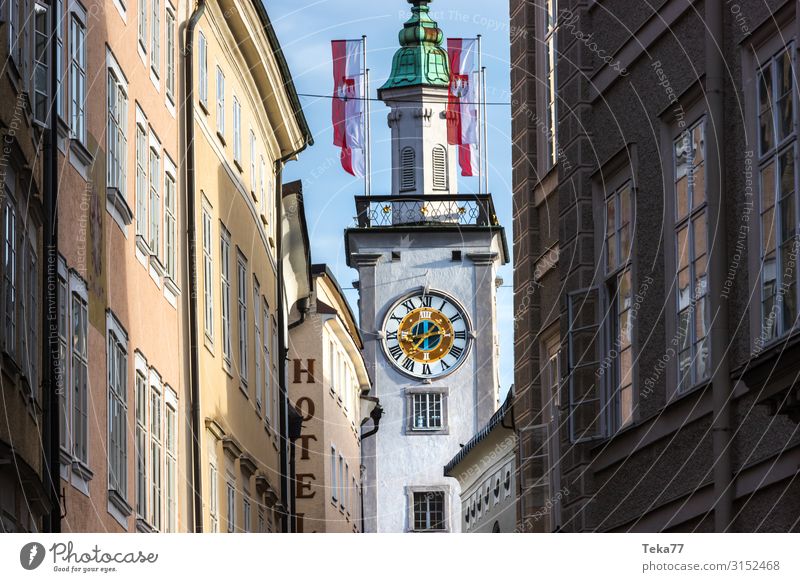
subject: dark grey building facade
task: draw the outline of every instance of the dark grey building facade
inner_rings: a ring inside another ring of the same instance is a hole
[[[735,532],[800,531],[800,387],[800,336],[798,332],[800,190],[798,179],[798,3],[786,0],[659,0],[655,2],[564,0],[511,0],[512,114],[514,153],[515,339],[519,481],[518,528],[522,531],[730,531]]]

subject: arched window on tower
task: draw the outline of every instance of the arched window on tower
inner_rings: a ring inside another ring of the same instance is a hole
[[[416,157],[415,150],[411,147],[404,147],[401,151],[401,190],[405,191],[410,190],[414,190],[416,187]]]
[[[433,186],[434,190],[448,190],[447,154],[446,146],[438,145],[433,148]]]

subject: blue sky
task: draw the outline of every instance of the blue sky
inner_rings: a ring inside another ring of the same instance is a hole
[[[285,53],[299,93],[330,94],[332,86],[331,40],[368,36],[368,65],[371,70],[372,98],[390,72],[392,56],[398,47],[398,32],[411,13],[406,0],[374,0],[370,2],[351,0],[266,0],[266,6]],[[346,266],[343,231],[353,224],[355,214],[353,196],[363,193],[363,182],[348,175],[340,167],[338,150],[332,145],[331,100],[300,96],[316,144],[301,155],[299,161],[288,164],[284,180],[302,179],[313,261],[328,263],[355,308],[358,293],[350,288],[358,273]],[[483,40],[483,62],[487,69],[488,102],[508,103],[510,99],[508,0],[435,0],[430,4],[432,15],[447,37],[473,37],[480,34]],[[489,108],[489,181],[499,219],[506,228],[510,247],[512,242],[511,221],[511,164],[510,107],[493,105]],[[501,335],[501,396],[513,382],[513,273],[510,263],[499,273],[506,283],[499,291],[498,312]],[[390,194],[390,168],[389,129],[386,123],[387,108],[381,102],[373,102],[371,116],[373,144],[373,194]],[[477,179],[461,178],[460,192],[476,192]]]

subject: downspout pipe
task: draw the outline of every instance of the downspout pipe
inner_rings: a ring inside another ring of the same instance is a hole
[[[708,120],[706,134],[707,160],[708,164],[706,181],[708,190],[710,231],[714,233],[711,242],[710,302],[713,319],[711,330],[711,348],[713,372],[712,383],[713,420],[712,431],[714,498],[714,524],[716,532],[726,532],[731,524],[734,495],[732,460],[731,426],[732,422],[732,395],[728,346],[728,305],[724,298],[723,287],[727,271],[726,261],[727,253],[726,206],[724,193],[724,176],[722,169],[725,139],[724,132],[724,72],[723,41],[724,12],[722,0],[706,0],[705,11],[706,96],[708,111]]]
[[[194,72],[193,66],[195,29],[206,8],[206,0],[198,0],[186,26],[184,52],[184,93],[183,106],[186,161],[187,235],[187,259],[189,282],[188,300],[189,304],[190,370],[192,454],[192,475],[194,498],[194,533],[203,533],[203,509],[201,451],[201,437],[202,433],[200,399],[198,307],[198,295],[196,253],[197,243],[195,170],[196,166],[194,142]]]
[[[61,417],[59,409],[60,403],[58,390],[65,390],[65,384],[58,381],[57,359],[53,356],[58,352],[58,321],[57,312],[58,300],[58,214],[57,210],[58,190],[58,116],[55,104],[55,88],[58,84],[56,67],[52,65],[49,69],[51,93],[49,127],[45,134],[45,149],[43,173],[44,190],[43,195],[44,208],[43,249],[45,255],[44,268],[43,295],[45,308],[41,310],[42,316],[44,355],[42,385],[44,389],[45,416],[44,421],[45,432],[43,436],[45,453],[44,469],[47,473],[42,479],[50,496],[50,511],[44,530],[50,533],[61,533],[60,427]],[[51,43],[50,58],[52,64],[57,62],[57,43]],[[57,38],[57,20],[51,17],[51,38]]]

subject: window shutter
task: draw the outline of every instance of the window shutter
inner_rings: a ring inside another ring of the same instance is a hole
[[[406,147],[402,149],[401,156],[401,190],[412,190],[416,188],[415,171],[415,150],[411,147]]]
[[[447,156],[447,152],[444,146],[438,145],[433,148],[433,186],[435,190],[448,190]]]
[[[602,379],[599,374],[600,324],[600,304],[599,289],[595,287],[568,294],[568,314],[569,318],[567,379],[569,383],[569,421],[571,439],[573,443],[585,442],[600,438],[604,435],[604,427],[602,393]]]

